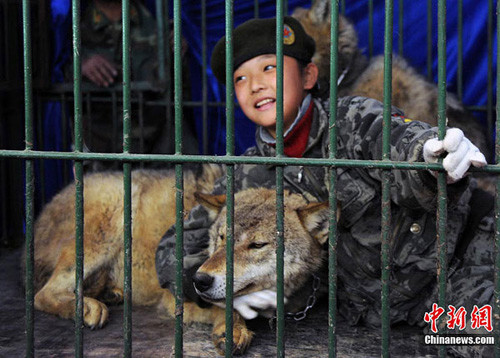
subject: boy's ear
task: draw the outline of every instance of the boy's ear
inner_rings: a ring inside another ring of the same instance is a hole
[[[211,218],[215,218],[219,214],[221,210],[224,206],[226,202],[226,195],[215,195],[198,192],[196,192],[195,197],[198,202],[207,209],[209,213]]]
[[[304,82],[304,88],[305,90],[309,90],[313,88],[316,84],[318,79],[319,71],[317,65],[311,62],[304,68],[303,72]]]

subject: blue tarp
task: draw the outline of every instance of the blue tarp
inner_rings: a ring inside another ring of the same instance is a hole
[[[464,19],[463,23],[464,39],[464,102],[468,105],[485,105],[487,101],[487,24],[488,2],[484,1],[464,0]],[[394,52],[398,51],[398,37],[403,35],[404,55],[422,74],[426,74],[427,64],[427,1],[404,1],[404,14],[403,29],[399,28],[397,18],[399,1],[395,1],[394,42]],[[187,57],[190,61],[192,95],[194,100],[201,100],[201,59],[202,55],[201,32],[201,1],[183,1],[181,6],[183,34],[189,45],[189,53]],[[53,73],[53,82],[62,81],[62,67],[70,57],[71,45],[71,9],[69,0],[52,0],[52,24],[54,44]],[[457,60],[457,16],[456,1],[450,0],[447,4],[447,82],[449,91],[456,92]],[[224,35],[224,0],[209,0],[207,4],[207,37],[208,59],[217,40]],[[209,154],[225,155],[225,108],[209,108]],[[368,52],[368,0],[348,0],[345,15],[354,22],[359,35],[359,46]],[[235,132],[236,154],[240,154],[254,143],[254,125],[244,117],[240,111],[236,109]],[[60,133],[60,107],[51,104],[47,109],[45,129],[51,132],[46,137],[45,149],[60,150],[60,142],[57,138]],[[374,54],[383,53],[384,12],[384,0],[374,0],[374,27],[375,31]],[[254,16],[254,1],[234,1],[234,20],[235,26]],[[209,101],[225,101],[224,87],[219,85],[209,69],[209,90],[208,97]],[[433,77],[437,82],[437,6],[434,0],[433,7]],[[259,17],[271,17],[275,15],[275,1],[259,1]],[[297,0],[290,0],[287,5],[290,13],[296,6],[309,7],[311,1]],[[201,111],[197,111],[197,128],[201,129]],[[154,11],[154,0],[146,0],[146,5]],[[492,58],[496,58],[496,37],[493,46],[495,52]]]

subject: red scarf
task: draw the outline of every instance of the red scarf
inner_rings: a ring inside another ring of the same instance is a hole
[[[284,139],[284,154],[289,157],[301,158],[305,152],[312,124],[313,112],[314,107],[312,99],[309,107],[297,124],[293,128],[286,136]]]

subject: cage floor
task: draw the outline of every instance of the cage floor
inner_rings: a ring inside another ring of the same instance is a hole
[[[20,273],[20,250],[0,249],[0,357],[25,357],[25,308]],[[134,308],[132,320],[132,353],[134,357],[171,357],[173,350],[174,321],[160,318],[153,308]],[[327,304],[323,303],[316,307],[306,319],[298,323],[286,321],[285,352],[287,357],[327,357],[328,351]],[[72,321],[62,319],[36,311],[35,316],[35,357],[74,357],[74,325]],[[122,306],[111,307],[110,321],[103,329],[97,330],[84,329],[84,357],[115,357],[122,356],[123,352]],[[381,357],[381,338],[379,332],[362,327],[351,327],[340,321],[337,327],[337,357]],[[423,345],[423,336],[419,329],[405,326],[399,326],[391,331],[391,356],[396,357],[430,357],[435,355],[436,348]],[[184,327],[184,357],[217,357],[210,338],[210,326],[201,324],[194,324]],[[249,327],[257,333],[245,357],[276,357],[275,333],[264,319],[249,321]]]

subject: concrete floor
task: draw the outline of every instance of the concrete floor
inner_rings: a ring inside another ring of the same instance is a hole
[[[25,308],[20,275],[20,250],[0,249],[0,357],[25,357]],[[160,318],[154,308],[133,308],[133,357],[171,357],[173,350],[174,321]],[[287,357],[328,357],[327,303],[321,303],[315,307],[306,319],[298,323],[286,321],[285,352]],[[74,325],[72,321],[62,319],[37,311],[35,315],[35,357],[74,357]],[[122,306],[111,307],[110,322],[102,329],[93,331],[84,329],[84,357],[117,357],[123,355]],[[351,357],[355,358],[380,357],[380,347],[381,341],[379,332],[362,327],[351,327],[340,321],[337,330],[337,357]],[[391,331],[391,357],[432,357],[436,355],[436,348],[424,345],[421,330],[411,327],[401,326]],[[218,357],[210,338],[210,327],[202,324],[193,324],[184,329],[184,357]],[[276,357],[275,333],[265,319],[257,319],[249,322],[249,327],[257,333],[245,357]]]

